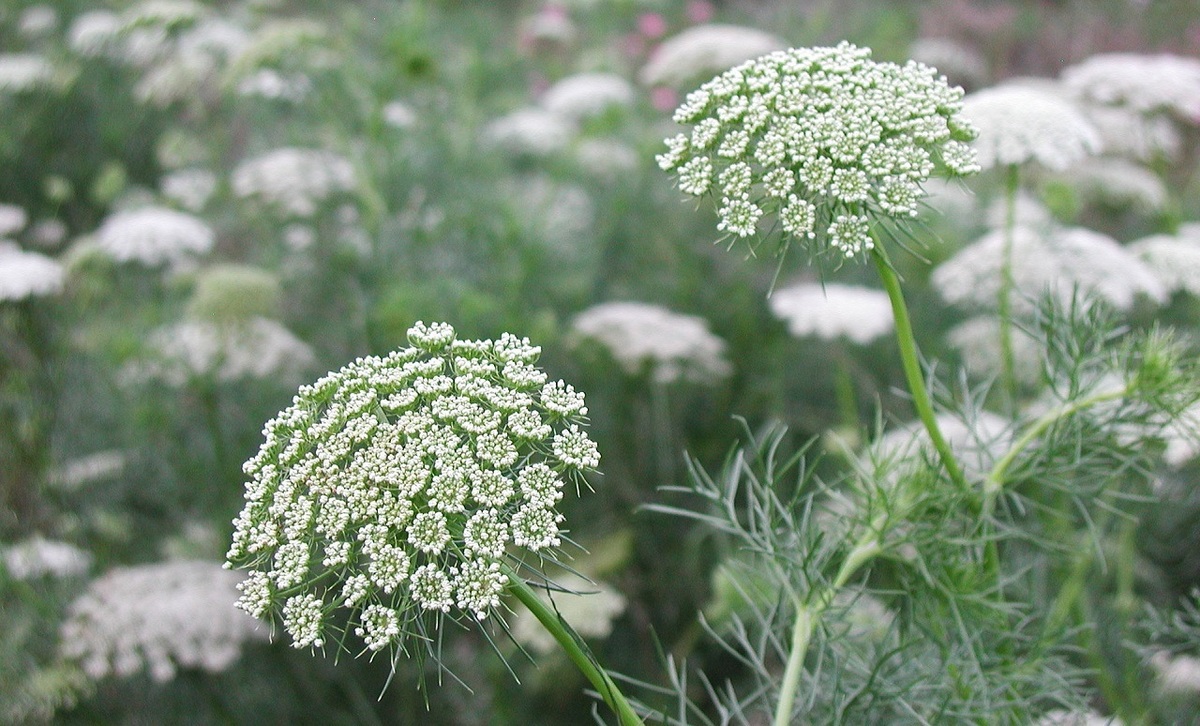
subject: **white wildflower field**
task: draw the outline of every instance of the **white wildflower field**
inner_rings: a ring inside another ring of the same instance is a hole
[[[1170,726],[1200,723],[1200,34],[1195,1],[561,0],[309,2],[298,0],[9,0],[0,4],[0,724],[99,723],[786,726],[805,724],[990,724]]]

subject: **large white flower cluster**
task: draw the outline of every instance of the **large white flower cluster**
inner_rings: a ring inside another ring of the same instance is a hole
[[[707,322],[703,318],[677,313],[657,305],[646,303],[617,301],[598,304],[580,313],[572,322],[572,335],[576,341],[593,340],[605,349],[627,374],[634,375],[648,373],[656,382],[669,383],[681,380],[707,382],[727,377],[733,369],[725,356],[725,341],[709,331]]]
[[[210,251],[215,242],[215,233],[204,221],[192,215],[163,207],[153,206],[118,212],[106,218],[95,234],[96,246],[119,262],[135,262],[150,266],[171,265],[179,262],[192,255],[202,255]]]
[[[197,378],[208,378],[224,381],[271,378],[295,381],[316,360],[312,348],[296,336],[282,324],[268,318],[255,317],[242,321],[217,322],[190,320],[160,328],[151,333],[147,342],[151,353],[146,359],[137,361],[124,371],[125,381],[158,380],[176,387],[182,386]]]
[[[352,191],[357,185],[357,176],[350,161],[332,151],[283,147],[243,161],[232,172],[231,184],[236,195],[243,198],[256,198],[290,215],[301,217],[312,217],[318,210],[322,202],[337,193]]]
[[[51,540],[38,535],[15,544],[3,548],[0,552],[0,557],[9,576],[17,580],[29,580],[46,576],[61,578],[68,578],[86,573],[90,567],[93,559],[91,554],[68,543],[56,540]]]
[[[54,68],[48,60],[40,55],[25,53],[0,53],[0,93],[20,93],[33,91],[48,86],[54,77]]]
[[[228,566],[250,568],[238,606],[255,616],[280,615],[295,647],[321,647],[330,635],[332,610],[349,609],[350,626],[370,650],[408,647],[406,640],[427,638],[431,627],[447,614],[483,620],[498,604],[509,581],[501,566],[509,552],[551,556],[562,541],[557,507],[567,481],[579,486],[584,473],[599,465],[599,450],[580,427],[587,412],[583,394],[561,381],[551,381],[535,364],[541,349],[508,333],[495,340],[458,340],[451,325],[418,323],[407,332],[411,346],[382,357],[364,357],[300,390],[292,405],[266,424],[262,449],[243,468],[248,477],[245,508],[236,520]]]
[[[980,166],[986,168],[1036,162],[1050,169],[1060,171],[1099,151],[1102,140],[1098,131],[1072,102],[1040,86],[1011,83],[986,89],[967,95],[963,102],[963,112],[978,126],[979,134],[976,144]]]
[[[975,137],[975,128],[960,115],[963,89],[949,86],[933,69],[912,61],[903,66],[871,61],[871,50],[843,42],[837,46],[779,51],[735,67],[691,93],[673,115],[676,122],[693,126],[690,134],[683,132],[667,140],[668,151],[656,157],[661,168],[676,173],[680,190],[698,196],[713,194],[720,200],[718,230],[743,238],[755,235],[762,219],[773,214],[783,232],[795,239],[816,240],[848,258],[873,248],[872,219],[903,221],[916,215],[924,192],[921,184],[939,170],[954,176],[978,171],[974,150],[966,143]]]
[[[220,564],[206,561],[174,561],[114,569],[91,583],[85,592],[70,605],[66,619],[60,628],[60,651],[65,659],[79,663],[85,673],[96,681],[109,675],[126,677],[145,669],[158,682],[173,679],[178,667],[199,668],[212,672],[223,671],[236,661],[245,642],[267,638],[267,629],[235,609],[237,574],[223,570]]]

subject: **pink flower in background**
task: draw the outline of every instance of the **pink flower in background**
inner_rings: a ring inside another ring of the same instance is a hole
[[[656,39],[661,37],[666,34],[668,27],[666,19],[660,13],[644,13],[638,16],[637,23],[638,31],[644,36],[651,39]]]
[[[674,109],[678,104],[678,94],[672,89],[668,87],[657,87],[650,90],[651,102],[654,108],[664,111],[669,111]]]
[[[619,40],[619,46],[623,54],[630,58],[644,58],[647,52],[647,42],[645,37],[637,32],[630,32],[621,36]]]
[[[707,23],[715,16],[715,7],[713,3],[708,0],[690,0],[687,4],[685,13],[689,22],[696,24]]]

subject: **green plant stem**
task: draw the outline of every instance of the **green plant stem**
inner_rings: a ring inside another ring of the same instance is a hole
[[[799,597],[793,596],[796,611],[788,660],[781,683],[781,687],[774,720],[774,726],[789,726],[792,722],[792,714],[809,643],[822,614],[853,575],[866,563],[882,552],[879,529],[883,522],[873,522],[873,526],[863,534],[841,565],[833,581],[809,602],[802,601]]]
[[[1060,420],[1097,404],[1122,398],[1128,395],[1130,387],[1124,386],[1120,388],[1100,392],[1086,398],[1070,402],[1054,410],[1048,412],[1034,422],[995,465],[985,480],[983,489],[984,495],[983,513],[987,517],[993,510],[996,499],[1006,483],[1008,471],[1019,455],[1032,443]]]
[[[872,256],[879,276],[889,297],[895,321],[896,338],[908,386],[918,416],[929,434],[931,441],[949,476],[956,485],[965,490],[967,486],[962,470],[937,424],[919,360],[915,338],[898,276],[884,250],[883,245],[877,242],[872,250]]]
[[[569,658],[592,684],[605,702],[617,716],[621,726],[642,726],[643,722],[609,675],[599,666],[582,646],[582,641],[572,628],[560,617],[558,613],[546,604],[520,575],[507,565],[501,564],[502,571],[509,579],[509,591],[521,601],[555,639]]]
[[[1016,402],[1016,382],[1012,332],[1012,294],[1014,286],[1013,269],[1013,252],[1015,231],[1016,203],[1019,180],[1019,166],[1012,164],[1006,168],[1005,208],[1000,275],[1000,283],[997,302],[1000,352],[1001,358],[1001,386],[1004,397],[1005,409],[1011,414]]]

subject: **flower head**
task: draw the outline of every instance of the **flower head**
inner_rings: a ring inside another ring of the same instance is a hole
[[[31,297],[56,294],[62,290],[64,282],[64,270],[62,265],[54,259],[38,253],[24,251],[11,242],[0,240],[0,301],[9,300],[20,300]]]
[[[876,218],[902,222],[917,214],[924,183],[936,170],[953,175],[977,172],[974,151],[965,143],[974,137],[974,128],[959,115],[963,90],[951,86],[931,68],[912,61],[903,66],[870,60],[870,51],[844,42],[836,47],[781,50],[735,67],[690,93],[673,118],[693,129],[667,140],[668,151],[656,157],[661,168],[679,175],[681,189],[696,196],[711,194],[720,201],[718,230],[743,238],[757,234],[760,220],[775,215],[786,237],[812,240],[844,257],[853,257],[872,248],[871,225]]]
[[[1072,102],[1042,87],[1022,84],[1010,84],[988,88],[966,96],[963,102],[963,111],[979,127],[979,137],[975,145],[979,154],[979,163],[984,168],[1036,162],[1052,170],[1060,171],[1101,150],[1101,139],[1098,131]]]
[[[539,101],[542,107],[565,118],[578,121],[601,115],[610,109],[631,106],[636,98],[632,85],[621,76],[610,73],[580,73],[560,80],[548,89]]]
[[[707,322],[702,318],[680,314],[652,304],[635,302],[607,302],[592,307],[577,315],[572,324],[572,334],[577,341],[591,340],[606,349],[626,373],[634,376],[646,370],[656,382],[668,383],[683,379],[704,382],[723,378],[731,372],[731,366],[725,356],[726,342],[709,331]]]
[[[410,637],[422,642],[443,615],[483,620],[495,609],[509,581],[501,566],[511,551],[550,557],[561,542],[562,515],[555,508],[566,482],[580,483],[584,473],[598,465],[599,452],[580,427],[587,412],[583,395],[561,381],[551,382],[535,364],[541,349],[508,333],[495,340],[459,340],[451,325],[418,323],[409,330],[410,346],[383,357],[364,357],[300,390],[292,405],[265,426],[261,451],[243,467],[250,479],[228,556],[229,565],[250,569],[238,606],[258,617],[280,616],[296,647],[319,646],[326,640],[326,624],[333,609],[348,608],[352,627],[370,649],[405,648]]]
[[[243,161],[234,169],[231,180],[233,190],[238,197],[254,198],[289,215],[299,217],[312,217],[326,200],[333,195],[354,190],[357,185],[357,177],[350,161],[331,151],[286,147],[270,151]]]
[[[205,222],[192,215],[162,207],[147,207],[134,210],[117,212],[106,219],[96,233],[96,245],[119,262],[136,262],[150,266],[178,263],[190,255],[202,255],[210,251],[215,242],[215,233]]]
[[[76,661],[91,678],[98,680],[108,675],[128,676],[145,668],[156,681],[167,681],[174,677],[177,667],[199,667],[211,672],[223,671],[238,659],[244,642],[266,638],[266,629],[235,609],[237,576],[215,563],[200,561],[178,561],[114,569],[90,584],[86,592],[73,602],[60,631],[60,651],[67,660]]]
[[[1194,296],[1200,296],[1200,233],[1190,238],[1184,234],[1176,235],[1153,235],[1131,243],[1128,248],[1148,265],[1150,269],[1169,292],[1184,291]]]
[[[704,24],[689,28],[666,40],[654,50],[649,61],[639,72],[639,81],[648,86],[668,86],[680,88],[694,81],[723,71],[737,64],[786,47],[786,43],[776,36],[755,28],[721,24]]]
[[[47,87],[52,82],[54,75],[54,68],[48,60],[40,55],[24,53],[0,54],[0,93],[24,93]]]
[[[892,331],[894,327],[894,317],[888,297],[883,291],[863,287],[840,284],[801,283],[774,291],[769,301],[771,312],[788,323],[789,332],[797,336],[813,335],[826,339],[844,337],[856,343],[865,344]]]
[[[1169,112],[1195,123],[1200,123],[1200,59],[1169,54],[1103,53],[1093,56],[1064,70],[1061,76],[1063,83],[1078,96],[1103,105],[1128,107],[1142,113]]]

